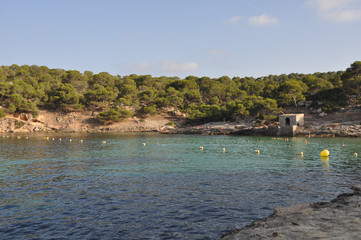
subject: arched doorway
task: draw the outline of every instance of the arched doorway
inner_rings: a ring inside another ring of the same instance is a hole
[[[288,126],[290,125],[290,118],[287,117],[285,120],[285,125]]]

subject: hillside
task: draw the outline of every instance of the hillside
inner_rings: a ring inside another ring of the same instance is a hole
[[[145,115],[141,117],[133,117],[125,119],[120,122],[109,124],[102,124],[96,119],[96,115],[90,111],[68,113],[54,112],[44,110],[40,110],[39,114],[36,118],[29,114],[21,114],[9,115],[6,117],[0,119],[0,132],[99,132],[104,131],[127,132],[142,132],[159,131],[168,123],[177,122],[180,124],[184,122],[184,118],[173,116],[167,113],[163,113],[155,116]]]
[[[172,111],[166,111],[154,116],[149,115],[134,116],[115,123],[107,124],[103,124],[98,121],[96,117],[96,112],[89,111],[65,113],[40,110],[38,116],[34,117],[30,114],[20,114],[10,115],[0,119],[0,132],[98,132],[106,131],[117,132],[156,132],[160,131],[165,132],[169,130],[173,132],[191,132],[190,130],[196,129],[195,133],[206,133],[210,129],[215,132],[219,132],[221,129],[226,133],[236,129],[237,126],[242,125],[250,127],[254,127],[259,126],[257,119],[248,117],[232,122],[214,122],[198,125],[187,125],[185,117],[178,112]],[[357,105],[350,105],[336,112],[330,113],[323,117],[320,114],[303,107],[296,108],[290,107],[283,110],[288,113],[305,113],[305,131],[316,134],[320,133],[326,135],[330,133],[330,128],[335,130],[339,129],[345,133],[345,136],[352,136],[357,129],[361,129],[361,106]],[[278,123],[271,123],[273,125]]]
[[[166,119],[175,114],[180,119],[184,117],[188,125],[197,125],[215,122],[233,122],[252,121],[263,122],[270,124],[276,122],[279,114],[294,106],[300,108],[307,105],[307,110],[316,110],[315,114],[327,114],[337,111],[350,105],[361,104],[361,61],[357,61],[344,71],[322,73],[304,74],[296,73],[266,76],[257,78],[249,77],[232,77],[224,76],[216,78],[189,76],[184,79],[176,77],[154,77],[147,75],[114,76],[105,72],[95,74],[89,71],[82,73],[76,70],[50,69],[46,66],[22,65],[0,66],[0,119],[4,117],[2,131],[11,129],[28,130],[54,130],[69,131],[88,130],[95,131],[101,128],[128,129],[128,130],[153,129],[166,123]],[[158,118],[153,116],[164,117],[164,121],[157,120],[153,123],[145,124],[145,120],[135,118],[145,118],[149,121]],[[312,123],[317,125],[320,120]]]

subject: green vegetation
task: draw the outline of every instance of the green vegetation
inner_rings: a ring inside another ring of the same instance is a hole
[[[4,109],[0,109],[0,118],[2,118],[6,116],[6,113],[2,110]]]
[[[171,121],[165,124],[167,126],[174,126],[177,124],[173,121]]]
[[[88,110],[100,112],[97,116],[98,120],[103,123],[117,122],[136,114],[140,115],[145,114],[155,115],[164,108],[173,108],[187,114],[190,123],[201,123],[213,121],[235,120],[249,116],[255,117],[260,120],[273,121],[277,119],[277,114],[286,106],[297,106],[300,101],[313,101],[312,107],[321,108],[325,111],[334,111],[346,105],[352,95],[356,95],[356,100],[361,98],[361,61],[356,61],[345,71],[308,74],[271,75],[259,78],[247,77],[242,78],[225,76],[218,78],[188,76],[184,80],[177,77],[154,77],[147,75],[114,76],[104,72],[96,74],[89,71],[81,72],[74,70],[50,69],[46,66],[22,65],[0,66],[0,104],[2,108],[0,112],[0,117],[7,113],[32,113],[35,117],[38,113],[38,108],[67,112]]]

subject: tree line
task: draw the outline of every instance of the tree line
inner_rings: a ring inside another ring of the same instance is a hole
[[[310,100],[314,106],[322,109],[327,112],[336,110],[346,105],[351,95],[356,95],[359,99],[361,90],[361,61],[357,61],[344,71],[321,73],[305,74],[291,73],[293,74],[271,75],[259,78],[247,77],[232,77],[224,76],[216,78],[189,76],[184,79],[176,77],[153,77],[149,75],[142,75],[114,76],[106,72],[95,74],[89,71],[82,73],[76,70],[51,69],[45,66],[23,65],[0,66],[0,115],[19,113],[31,113],[36,117],[39,108],[67,112],[89,110],[101,112],[96,116],[101,123],[120,121],[135,114],[156,114],[163,109],[171,107],[187,114],[188,121],[192,123],[202,123],[212,121],[234,120],[248,116],[271,121],[275,121],[282,108],[291,105],[297,106],[300,101]]]

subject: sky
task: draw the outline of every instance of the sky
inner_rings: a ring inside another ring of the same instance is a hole
[[[323,72],[345,70],[352,63],[361,59],[361,0],[30,0],[0,0],[0,65],[35,65],[68,70],[103,72],[123,76],[133,74],[184,78],[190,76],[218,78],[222,76],[257,77],[282,74]]]

